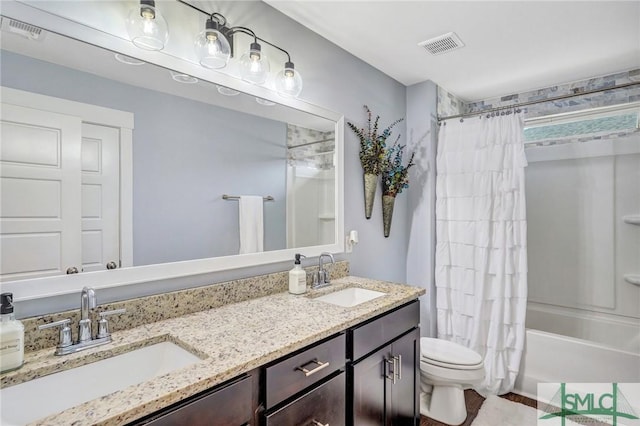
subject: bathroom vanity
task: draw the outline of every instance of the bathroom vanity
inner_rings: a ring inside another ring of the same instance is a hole
[[[277,360],[229,382],[134,422],[130,425],[188,425],[207,424],[238,426],[249,424],[280,425],[415,425],[419,420],[419,304],[416,300]]]
[[[356,425],[415,424],[418,418],[419,306],[417,299],[425,290],[417,287],[347,276],[332,281],[331,286],[302,295],[292,295],[284,291],[227,304],[214,308],[113,332],[113,343],[71,355],[53,356],[53,347],[27,353],[25,366],[19,370],[0,376],[1,392],[7,387],[80,366],[162,342],[169,342],[197,356],[198,362],[67,408],[58,413],[29,420],[34,425],[57,424],[95,425],[198,425],[284,425],[289,424]],[[383,296],[348,307],[322,301],[322,295],[353,287],[381,292]],[[208,287],[159,296],[179,305],[190,305],[188,298],[207,298],[206,291],[219,291],[220,284]],[[155,303],[144,299],[121,302],[133,316],[140,307]],[[244,290],[255,290],[256,279],[252,279]],[[8,420],[12,410],[3,410],[2,421]],[[236,283],[234,290],[241,293],[243,285]],[[35,399],[24,403],[38,404]]]

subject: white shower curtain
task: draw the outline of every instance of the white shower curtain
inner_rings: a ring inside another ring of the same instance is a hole
[[[436,257],[435,272],[438,337],[461,344],[483,355],[486,375],[483,383],[475,388],[482,395],[507,393],[512,390],[518,371],[525,338],[525,320],[527,289],[526,223],[524,184],[524,168],[526,164],[523,143],[523,115],[515,113],[491,118],[475,117],[460,121],[450,120],[440,127],[437,154],[436,201]]]

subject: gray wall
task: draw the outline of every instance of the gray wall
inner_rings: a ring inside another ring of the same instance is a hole
[[[134,113],[135,127],[133,134],[133,217],[134,265],[153,264],[237,254],[239,249],[238,202],[221,200],[221,194],[270,194],[276,199],[264,205],[265,250],[286,249],[286,123],[271,120],[121,83],[2,50],[0,82],[4,86]]]
[[[435,290],[433,278],[434,274],[435,246],[435,164],[437,133],[438,132],[436,104],[437,86],[433,83],[429,81],[407,87],[407,120],[408,146],[416,152],[415,162],[416,166],[410,170],[411,187],[407,195],[409,205],[407,221],[409,232],[406,264],[407,282],[426,288],[428,293],[421,298],[421,334],[427,336],[435,336]]]
[[[263,2],[214,2],[220,6],[218,11],[226,16],[233,25],[249,26],[264,38],[287,49],[304,79],[304,87],[301,98],[312,103],[343,114],[347,121],[364,124],[366,119],[363,104],[367,105],[381,117],[381,124],[386,125],[398,118],[407,116],[406,91],[405,86],[365,63],[322,37],[283,15]],[[364,217],[362,172],[358,156],[358,138],[345,126],[345,231],[359,230],[360,241],[352,253],[337,256],[350,261],[352,275],[399,282],[407,282],[406,266],[410,227],[408,219],[412,214],[409,203],[410,194],[423,191],[421,184],[413,184],[396,199],[394,218],[389,239],[383,236],[380,189],[377,195],[372,218],[368,220]],[[293,260],[288,262],[179,279],[160,281],[132,287],[101,290],[98,295],[100,301],[118,300],[271,272],[289,270],[292,266]],[[77,307],[78,302],[75,297],[60,297],[26,303],[18,309],[22,316]],[[395,134],[400,133],[402,144],[407,142],[406,122],[395,127]],[[435,94],[428,92],[423,95],[434,97],[423,101],[429,105],[435,105]],[[305,265],[315,263],[317,259],[307,259]]]

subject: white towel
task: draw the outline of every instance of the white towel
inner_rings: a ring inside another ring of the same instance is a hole
[[[263,225],[263,196],[240,196],[239,205],[239,223],[240,245],[239,254],[259,252],[263,252],[263,236],[264,232]]]

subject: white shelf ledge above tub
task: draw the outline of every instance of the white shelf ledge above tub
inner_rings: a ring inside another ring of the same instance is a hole
[[[623,216],[623,221],[626,223],[634,225],[639,225],[640,227],[640,214],[638,215],[629,215]]]
[[[625,274],[624,277],[625,281],[626,281],[631,284],[633,284],[637,286],[640,286],[640,274]]]

